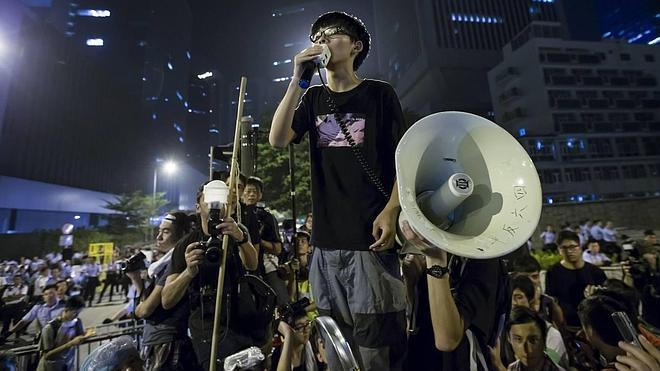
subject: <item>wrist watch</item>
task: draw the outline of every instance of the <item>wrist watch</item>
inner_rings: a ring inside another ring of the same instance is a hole
[[[445,266],[445,267],[438,265],[434,265],[426,269],[428,275],[440,279],[444,278],[449,272],[449,268]]]
[[[249,236],[247,232],[243,230],[241,230],[243,233],[243,239],[239,241],[236,242],[238,243],[236,244],[241,245],[245,243],[248,242],[249,238]]]

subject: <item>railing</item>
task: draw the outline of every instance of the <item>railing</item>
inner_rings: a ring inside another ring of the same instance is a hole
[[[138,349],[141,339],[144,321],[125,320],[108,324],[94,326],[95,334],[87,339],[75,348],[75,355],[74,370],[79,370],[81,363],[92,351],[105,342],[123,335],[128,335],[134,338],[138,344]],[[6,356],[14,361],[19,371],[27,371],[36,368],[39,358],[39,344],[28,345],[13,348],[6,350]]]

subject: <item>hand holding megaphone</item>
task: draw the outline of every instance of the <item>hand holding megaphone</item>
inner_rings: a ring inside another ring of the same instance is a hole
[[[398,191],[402,214],[407,222],[407,227],[402,223],[401,229],[409,240],[409,246],[419,245],[421,252],[430,257],[429,247],[467,258],[485,259],[496,258],[515,250],[525,243],[534,232],[540,218],[542,202],[540,181],[532,160],[517,140],[498,125],[484,118],[464,112],[441,112],[424,117],[409,128],[399,142],[395,155]]]
[[[439,261],[438,264],[442,264],[442,266],[447,266],[447,254],[445,250],[440,249],[427,240],[416,232],[414,230],[410,225],[405,214],[401,213],[398,220],[400,230],[405,240],[404,244],[410,244],[414,246],[416,250],[427,256]]]

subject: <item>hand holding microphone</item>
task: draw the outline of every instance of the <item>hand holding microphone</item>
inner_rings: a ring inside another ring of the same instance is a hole
[[[304,89],[308,88],[317,65],[324,69],[330,59],[330,50],[326,44],[321,44],[319,45],[314,45],[302,51],[294,57],[294,68],[293,77],[299,79],[299,86]]]

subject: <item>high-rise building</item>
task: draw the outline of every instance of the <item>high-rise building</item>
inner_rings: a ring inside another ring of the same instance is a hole
[[[65,195],[59,186],[69,187],[67,199],[71,204],[61,210],[32,210],[32,218],[38,220],[37,212],[42,211],[45,221],[47,212],[83,212],[75,206],[84,204],[72,195],[84,195],[84,189],[112,193],[128,193],[137,190],[152,192],[153,176],[159,158],[186,161],[184,148],[190,54],[190,13],[186,0],[146,2],[148,10],[145,15],[145,2],[115,2],[107,7],[99,7],[100,3],[88,1],[40,3],[38,8],[29,7],[17,0],[7,0],[0,15],[5,35],[0,36],[3,49],[0,58],[0,126],[0,176],[39,183],[40,192],[50,189],[54,195]],[[177,184],[161,177],[157,191],[166,191],[168,198],[175,206],[180,195]],[[7,185],[21,182],[0,182],[1,192],[12,192],[16,199],[30,199],[29,187],[6,189]],[[67,11],[62,23],[58,15],[63,6]],[[17,215],[15,210],[6,215]]]
[[[490,91],[497,122],[518,139],[527,150],[539,171],[545,203],[576,202],[631,197],[659,196],[660,190],[660,48],[646,45],[628,44],[625,40],[594,42],[565,40],[558,37],[560,25],[555,23],[534,22],[504,47],[504,60],[489,72]]]
[[[478,0],[472,1],[456,0],[407,1],[374,1],[375,31],[375,47],[379,53],[379,71],[383,78],[395,85],[403,106],[421,115],[444,110],[461,110],[492,118],[492,108],[488,91],[487,72],[501,60],[501,48],[533,20],[556,21],[563,19],[558,0]]]
[[[621,39],[629,43],[633,43],[653,45],[660,42],[660,2],[656,0],[597,0],[599,24],[603,39]]]

